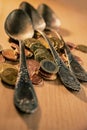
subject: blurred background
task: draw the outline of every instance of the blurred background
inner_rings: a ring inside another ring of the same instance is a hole
[[[51,0],[50,1],[48,0],[25,0],[32,4],[35,8],[37,8],[39,4],[44,3],[48,4],[50,6],[60,19],[61,21],[61,29],[60,31],[63,36],[65,36],[65,39],[71,41],[71,42],[75,42],[77,44],[82,43],[80,44],[84,43],[83,44],[87,42],[86,38],[87,28],[87,23],[86,25],[87,17],[87,4],[86,0],[53,0],[55,1]],[[9,2],[6,0],[0,0],[0,17],[2,21],[1,20],[0,25],[1,29],[3,26],[2,26],[6,17],[10,11],[11,11],[19,6],[20,2],[22,2],[22,0],[13,0]]]

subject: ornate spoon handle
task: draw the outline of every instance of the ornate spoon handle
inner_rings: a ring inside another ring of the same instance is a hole
[[[17,108],[21,111],[25,112],[26,113],[32,113],[37,109],[38,103],[36,95],[31,81],[29,76],[26,64],[26,61],[24,47],[24,43],[20,41],[19,40],[20,50],[20,68],[17,81],[15,89],[14,99],[14,103]]]
[[[79,82],[73,73],[73,71],[72,73],[69,69],[64,63],[59,56],[59,55],[54,48],[52,44],[45,34],[39,30],[37,30],[40,34],[41,32],[41,34],[47,42],[49,44],[51,52],[53,56],[55,62],[59,68],[58,74],[62,82],[67,88],[72,90],[79,91],[80,89],[80,83]]]
[[[69,48],[64,41],[62,37],[63,36],[59,36],[61,37],[61,40],[64,44],[67,54],[71,68],[73,72],[77,78],[78,79],[82,81],[83,81],[87,82],[87,73],[81,65],[80,65],[71,52]]]

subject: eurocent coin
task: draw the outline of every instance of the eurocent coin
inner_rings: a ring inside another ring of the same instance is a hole
[[[1,81],[2,81],[9,85],[15,85],[17,78],[18,74],[18,70],[14,68],[6,68],[1,74]]]

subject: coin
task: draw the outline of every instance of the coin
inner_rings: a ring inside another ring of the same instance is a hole
[[[42,54],[40,55],[35,55],[34,58],[36,60],[39,62],[43,60],[44,59],[46,59],[46,56]]]
[[[46,59],[45,59],[41,61],[40,64],[40,65],[42,69],[43,70],[48,73],[54,74],[58,72],[59,68],[58,67],[53,61]]]
[[[1,74],[1,81],[2,81],[8,84],[9,85],[15,85],[17,79],[18,71],[19,70],[12,68],[6,68]]]
[[[41,49],[45,49],[45,46],[44,46],[39,42],[35,43],[34,43],[30,45],[30,50],[34,52],[35,51],[40,48]]]
[[[40,67],[40,63],[37,61],[33,59],[29,59],[28,61],[27,59],[27,66],[30,77],[32,77],[36,72],[37,74]]]
[[[2,73],[2,71],[3,71],[7,68],[15,68],[16,70],[16,67],[11,64],[7,63],[3,62],[5,63],[1,63],[0,66],[0,73]]]
[[[48,48],[42,47],[37,48],[34,52],[34,57],[37,61],[41,62],[40,61],[44,59],[48,59],[53,60],[53,58],[51,54],[47,49]]]
[[[20,54],[20,50],[18,44],[14,43],[9,44],[11,45],[11,47],[15,50],[15,54],[16,52],[19,56]],[[32,57],[33,55],[33,53],[29,50],[25,48],[25,56],[28,57]]]
[[[41,70],[40,69],[39,74],[43,79],[48,80],[54,80],[58,77],[57,76],[56,74],[51,74],[47,73],[44,71]]]
[[[42,84],[43,80],[44,79],[40,78],[42,77],[37,74],[34,74],[31,78],[32,82],[34,85],[38,85]]]
[[[48,49],[49,49],[49,45],[46,41],[46,39],[45,41],[43,37],[39,37],[39,39],[38,39],[41,43],[43,45]]]
[[[55,37],[51,37],[50,40],[53,45],[56,51],[57,50],[59,53],[60,51],[60,50],[64,48],[64,43],[60,41],[60,39]]]
[[[76,49],[85,53],[87,53],[87,46],[85,45],[77,45]]]
[[[42,60],[48,58],[50,59],[50,54],[48,53],[49,52],[44,49],[38,48],[40,49],[37,49],[34,53],[34,59],[40,62]]]
[[[76,48],[77,47],[74,43],[70,42],[66,42],[66,43],[71,50]]]
[[[30,38],[23,41],[23,43],[25,44],[25,48],[26,46],[29,50],[30,49],[30,45],[38,42],[37,41],[35,38]]]
[[[14,50],[10,49],[4,49],[2,52],[3,58],[4,56],[7,60],[16,61],[17,61],[17,55],[16,55]]]
[[[18,44],[12,42],[11,44],[10,42],[10,46],[14,49],[17,49],[19,52],[19,48]]]

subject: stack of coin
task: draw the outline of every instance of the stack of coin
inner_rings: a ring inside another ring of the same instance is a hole
[[[46,47],[39,42],[38,43],[32,44],[30,47],[31,51],[32,50],[34,54],[34,59],[40,62],[41,60],[49,58],[47,59],[52,60],[53,60],[53,58],[51,54]]]
[[[53,58],[50,52],[46,47],[44,44],[46,43],[42,44],[42,39],[43,39],[42,37],[39,41],[39,39],[31,38],[32,39],[27,39],[24,41],[23,41],[25,45],[25,47],[29,49],[34,55],[34,59],[40,62],[42,60],[47,58],[51,60],[53,59]]]
[[[43,76],[43,79],[48,80],[55,80],[57,78],[57,74],[59,67],[58,69],[58,65],[57,67],[56,65],[53,61],[46,59],[45,59],[41,61],[40,64],[39,74],[42,78]]]
[[[28,59],[27,62],[27,66],[30,77],[31,80],[34,85],[39,85],[43,83],[43,81],[42,76],[41,78],[38,74],[40,66],[40,63],[37,61],[33,59]]]

